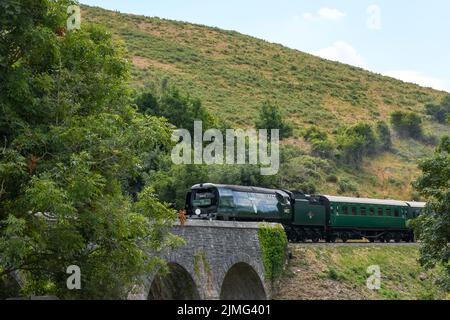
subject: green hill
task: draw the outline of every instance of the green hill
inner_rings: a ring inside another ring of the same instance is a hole
[[[436,279],[442,274],[442,269],[427,271],[422,268],[417,261],[419,254],[418,247],[397,245],[387,246],[347,245],[343,246],[338,244],[332,246],[304,244],[291,245],[290,250],[293,256],[279,284],[275,299],[282,300],[429,300],[450,299],[448,295],[435,284]],[[367,279],[371,276],[367,272],[368,266],[379,266],[381,290],[368,290],[367,285]]]
[[[351,66],[329,61],[301,52],[235,32],[182,22],[119,13],[97,8],[83,7],[82,13],[84,21],[95,22],[106,26],[114,35],[123,40],[133,67],[132,84],[137,89],[166,79],[191,95],[200,98],[208,110],[217,117],[235,127],[251,127],[257,116],[257,110],[263,101],[270,100],[281,108],[286,119],[294,125],[294,137],[285,142],[307,155],[311,147],[301,136],[301,131],[312,125],[316,125],[327,131],[334,138],[339,128],[361,122],[389,121],[389,115],[394,111],[412,111],[423,117],[426,133],[438,136],[450,133],[449,126],[433,122],[425,115],[424,106],[429,103],[439,103],[445,93],[379,75]],[[410,198],[412,190],[410,183],[418,173],[417,160],[432,153],[433,146],[409,139],[402,139],[393,135],[393,151],[365,159],[360,171],[341,164],[334,167],[336,177],[341,181],[352,180],[359,188],[344,189],[333,179],[321,178],[317,183],[321,193],[342,193],[395,198]]]

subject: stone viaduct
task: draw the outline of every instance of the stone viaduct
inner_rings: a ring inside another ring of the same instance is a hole
[[[129,296],[129,300],[199,300],[203,299],[214,300],[220,299],[227,300],[265,300],[271,298],[270,284],[265,278],[260,246],[258,236],[258,223],[227,222],[190,220],[183,226],[178,224],[174,228],[173,233],[185,239],[186,245],[174,251],[159,255],[168,262],[170,272],[164,276],[158,273],[152,274],[147,276],[142,286],[133,294]]]

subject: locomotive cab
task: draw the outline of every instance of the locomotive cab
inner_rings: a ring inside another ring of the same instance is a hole
[[[197,218],[201,219],[208,218],[214,218],[217,213],[218,206],[219,200],[219,196],[217,188],[210,186],[204,185],[200,185],[192,188],[190,192],[186,195],[186,204],[185,208],[188,215],[192,218]]]

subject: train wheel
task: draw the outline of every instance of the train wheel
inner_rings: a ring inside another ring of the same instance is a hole
[[[329,240],[330,240],[331,243],[335,243],[337,239],[336,240],[336,236],[331,236]]]

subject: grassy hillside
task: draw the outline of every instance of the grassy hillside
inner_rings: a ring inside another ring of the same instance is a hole
[[[406,83],[346,65],[321,59],[317,57],[235,32],[181,22],[118,13],[97,8],[83,7],[83,20],[105,25],[111,32],[124,41],[133,69],[132,83],[137,89],[166,79],[192,95],[201,98],[207,109],[220,119],[235,127],[251,127],[257,115],[257,109],[263,101],[268,99],[280,106],[285,116],[294,126],[294,137],[286,142],[304,153],[308,153],[308,144],[301,137],[301,130],[316,124],[334,136],[338,128],[364,121],[373,122],[379,120],[387,121],[390,113],[397,110],[418,112],[426,119],[423,108],[425,104],[440,101],[445,93]],[[394,136],[394,151],[366,160],[359,171],[344,165],[339,165],[333,169],[339,179],[353,180],[359,189],[342,190],[333,178],[331,183],[322,177],[318,183],[319,191],[325,193],[340,193],[410,199],[412,190],[410,183],[418,173],[416,164],[418,159],[430,154],[434,148],[415,141]],[[438,136],[450,132],[449,127],[425,120],[425,129],[430,133]]]
[[[417,261],[419,255],[417,247],[396,246],[380,247],[358,246],[359,247],[339,246],[334,247],[326,246],[290,245],[293,256],[285,275],[279,286],[279,292],[274,299],[327,300],[360,300],[387,300],[448,299],[444,292],[440,291],[434,283],[437,278],[437,271],[427,272],[422,269]],[[366,269],[372,265],[379,265],[381,273],[381,289],[373,291],[367,288],[366,283],[369,276]]]

